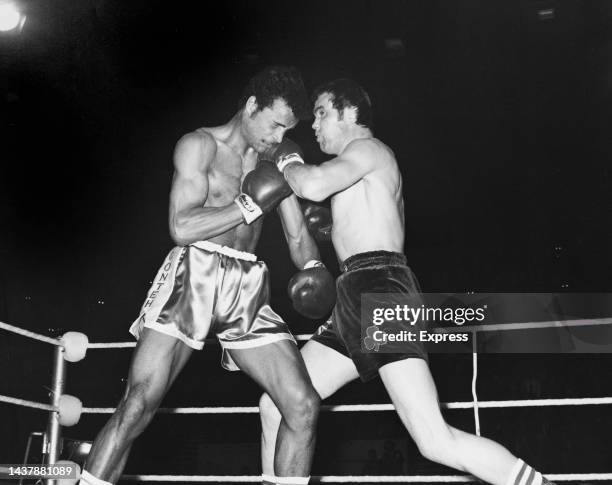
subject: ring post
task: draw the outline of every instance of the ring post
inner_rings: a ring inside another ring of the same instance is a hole
[[[47,464],[53,464],[58,460],[60,453],[61,428],[59,422],[59,411],[50,411],[46,435],[46,445],[44,451],[47,456]],[[54,357],[54,366],[51,399],[51,405],[57,408],[59,405],[59,400],[64,390],[64,385],[66,370],[66,362],[63,356],[64,350],[62,346],[56,346]],[[45,479],[46,485],[55,485],[57,480],[49,479]]]

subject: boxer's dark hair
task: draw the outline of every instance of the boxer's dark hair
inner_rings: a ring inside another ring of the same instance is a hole
[[[312,98],[313,103],[322,93],[330,93],[333,107],[339,111],[342,118],[343,108],[349,108],[353,107],[357,109],[357,116],[356,123],[364,127],[372,129],[373,127],[372,106],[370,98],[366,91],[361,86],[351,79],[343,78],[327,82],[317,87],[313,93]]]
[[[282,66],[279,65],[267,67],[250,79],[242,94],[239,103],[239,108],[243,107],[250,96],[254,96],[259,110],[272,106],[276,99],[282,98],[292,110],[295,117],[301,120],[306,119],[310,117],[310,109],[308,101],[308,96],[300,73],[297,68],[290,66]]]

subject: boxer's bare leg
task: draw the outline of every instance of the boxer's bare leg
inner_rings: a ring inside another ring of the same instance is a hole
[[[165,394],[192,353],[192,349],[176,338],[145,328],[140,337],[131,363],[126,390],[115,412],[97,436],[95,440],[84,468],[93,476],[108,482],[115,483],[121,475],[130,449],[134,440],[146,427],[152,418]]]
[[[231,356],[239,367],[259,384],[271,397],[282,415],[276,444],[275,475],[281,477],[309,477],[316,435],[316,426],[320,400],[310,381],[307,371],[296,345],[288,340],[282,340],[271,344],[249,349],[229,349]]]
[[[315,341],[309,341],[302,347],[301,352],[309,375],[313,385],[321,399],[325,399],[349,382],[357,378],[358,373],[352,360],[330,348]],[[264,394],[260,400],[260,415],[262,423],[262,470],[265,475],[274,475],[275,464],[279,459],[278,455],[282,452],[282,447],[277,439],[281,437],[281,427],[282,421],[281,416],[273,400],[268,394]]]
[[[505,485],[517,460],[509,451],[499,444],[491,440],[461,431],[447,424],[440,411],[436,388],[426,360],[412,358],[389,363],[380,368],[379,372],[383,382],[401,419],[423,456],[430,460],[471,474],[489,483],[496,485]]]

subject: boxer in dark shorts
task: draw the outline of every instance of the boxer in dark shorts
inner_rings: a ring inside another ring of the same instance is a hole
[[[415,276],[406,264],[406,258],[403,254],[387,251],[371,251],[353,255],[340,264],[342,272],[337,281],[337,300],[331,318],[321,326],[311,340],[322,344],[350,358],[355,365],[362,381],[367,381],[377,377],[379,369],[386,364],[413,357],[427,359],[427,354],[422,343],[418,340],[414,342],[407,342],[403,353],[389,353],[385,352],[369,353],[363,352],[361,346],[361,293],[391,293],[415,295],[421,292]]]
[[[368,353],[360,348],[361,324],[360,297],[365,292],[384,292],[410,295],[419,290],[416,280],[406,265],[403,253],[405,232],[404,221],[403,181],[392,149],[373,136],[370,98],[362,88],[352,80],[342,79],[328,83],[315,91],[313,128],[321,150],[336,157],[319,165],[308,165],[296,156],[289,160],[276,160],[277,166],[296,194],[305,199],[319,202],[331,196],[332,228],[332,243],[344,270],[337,283],[338,301],[330,322],[301,349],[313,385],[323,400],[357,377],[367,380],[379,374],[403,423],[423,455],[428,459],[471,474],[484,481],[498,485],[540,485],[547,482],[545,478],[498,443],[457,429],[446,423],[440,411],[436,387],[430,372],[425,352],[420,346],[406,342],[405,352],[398,354]],[[278,412],[269,397],[264,395],[260,401],[263,435],[262,462],[264,471],[271,469],[275,431],[279,421]]]

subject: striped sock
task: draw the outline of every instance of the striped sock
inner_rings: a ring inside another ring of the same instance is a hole
[[[544,485],[542,475],[522,460],[518,459],[513,468],[506,482],[506,485]]]

